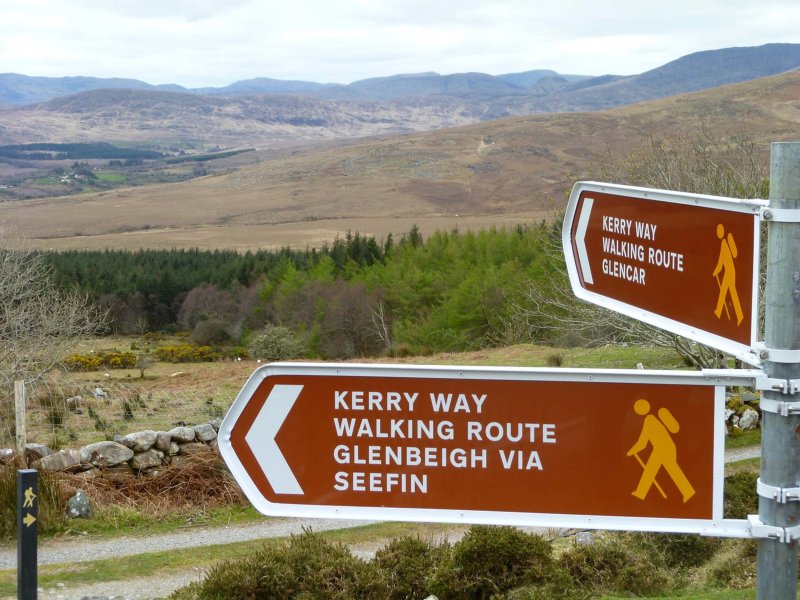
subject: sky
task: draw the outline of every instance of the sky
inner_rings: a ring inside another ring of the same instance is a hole
[[[800,43],[800,2],[794,0],[505,0],[81,0],[0,0],[0,72],[52,77],[71,76],[116,77],[138,79],[153,84],[177,83],[186,87],[221,87],[239,80],[262,77],[346,84],[364,78],[433,71],[443,74],[476,71],[495,75],[541,69],[579,75],[635,75],[697,51],[780,42]]]

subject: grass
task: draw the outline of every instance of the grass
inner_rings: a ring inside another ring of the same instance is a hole
[[[760,445],[761,441],[761,429],[752,430],[744,431],[735,435],[730,435],[726,437],[726,448],[730,449],[741,448]]]
[[[112,172],[101,172],[95,172],[96,179],[101,182],[108,183],[120,184],[125,183],[128,179],[126,175],[120,173]]]
[[[751,589],[743,590],[701,591],[703,592],[690,593],[671,596],[652,596],[650,600],[749,600],[755,598],[755,590]],[[599,600],[622,600],[629,597],[609,596],[601,596]]]
[[[120,535],[143,537],[168,533],[187,528],[202,526],[215,527],[242,524],[266,519],[251,506],[235,506],[217,507],[206,509],[198,507],[190,511],[177,511],[172,514],[149,514],[132,507],[111,506],[100,510],[94,518],[72,521],[76,527],[59,535],[63,537],[86,536],[93,538],[105,538],[116,537]]]
[[[147,368],[143,379],[137,369],[106,370],[70,373],[45,391],[63,399],[78,395],[85,399],[79,411],[64,411],[63,424],[54,426],[45,407],[39,404],[36,394],[32,392],[28,420],[29,440],[47,444],[52,448],[75,447],[144,429],[166,430],[171,428],[181,421],[191,424],[206,422],[225,413],[249,376],[259,365],[255,360],[179,364],[157,363]],[[680,366],[680,360],[672,350],[659,348],[623,347],[605,347],[589,349],[557,349],[529,344],[464,353],[447,353],[398,359],[381,358],[368,361],[372,363],[387,362],[407,364],[536,367],[547,367],[556,352],[564,368],[633,368],[640,361],[648,368],[668,369]],[[84,342],[75,353],[148,348],[149,344],[138,338],[114,337]],[[108,399],[95,399],[91,393],[98,386],[108,391]]]

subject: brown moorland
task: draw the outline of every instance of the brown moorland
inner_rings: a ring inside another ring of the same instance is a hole
[[[470,229],[537,221],[563,205],[570,186],[579,178],[597,177],[599,166],[627,155],[651,137],[658,139],[706,130],[718,135],[747,133],[757,142],[759,158],[766,161],[770,142],[797,138],[800,131],[800,70],[744,83],[593,113],[544,114],[510,118],[455,128],[376,139],[288,154],[227,173],[181,183],[122,189],[85,195],[8,203],[0,208],[4,221],[44,248],[152,248],[195,247],[240,249],[317,246],[349,231],[385,238],[389,233],[401,234],[417,223],[423,233],[455,227]]]

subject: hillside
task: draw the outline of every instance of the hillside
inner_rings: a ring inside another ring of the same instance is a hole
[[[454,99],[441,99],[405,104],[393,102],[361,102],[322,100],[296,95],[247,95],[239,96],[201,95],[179,92],[120,89],[104,89],[54,99],[32,107],[0,110],[0,142],[5,144],[43,142],[111,141],[219,144],[225,146],[249,146],[272,147],[311,140],[316,141],[433,129],[478,121],[480,115],[474,113],[464,103]]]
[[[595,175],[598,161],[629,154],[648,137],[685,132],[696,133],[699,128],[726,133],[749,132],[759,144],[760,157],[767,157],[769,142],[797,138],[800,128],[800,70],[772,77],[600,112],[538,115],[512,118],[418,134],[364,141],[346,146],[298,152],[218,176],[204,177],[184,183],[134,188],[57,199],[7,203],[2,210],[5,221],[46,247],[219,247],[242,248],[316,245],[352,230],[381,237],[406,231],[416,222],[424,232],[439,228],[506,225],[540,219],[564,204],[566,193],[576,179]]]

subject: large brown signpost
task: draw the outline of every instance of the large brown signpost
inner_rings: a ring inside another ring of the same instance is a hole
[[[266,515],[337,517],[702,532],[741,535],[745,522],[722,522],[722,458],[724,386],[736,381],[695,372],[417,367],[285,363],[263,366],[250,377],[219,430],[222,454],[253,505]]]
[[[710,196],[679,193],[580,181],[573,189],[569,202],[563,232],[564,250],[573,291],[578,297],[727,352],[750,364],[760,364],[757,350],[759,213],[766,203],[758,200],[738,201]]]

